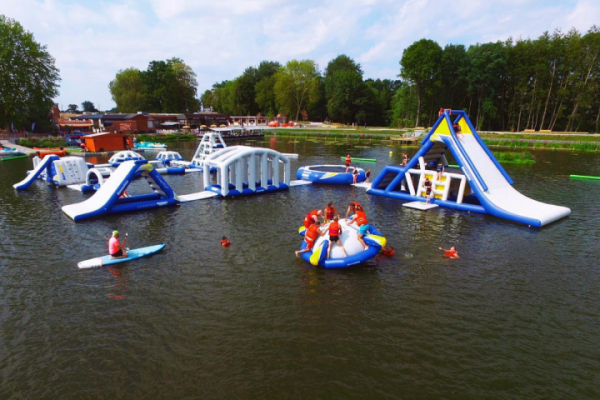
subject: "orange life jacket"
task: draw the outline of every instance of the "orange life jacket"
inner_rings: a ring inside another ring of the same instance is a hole
[[[225,240],[221,240],[221,244],[223,247],[227,247],[231,244],[229,240],[227,239]]]
[[[355,212],[358,211],[364,211],[363,206],[356,202],[352,202],[349,204],[351,204]]]
[[[315,224],[312,224],[308,229],[305,234],[305,241],[310,244],[314,242],[317,238],[319,234],[319,226]]]
[[[318,212],[317,210],[313,210],[307,214],[304,220],[304,224],[307,229],[310,225],[314,224],[315,220],[313,217],[313,216],[317,216],[318,218]]]
[[[332,220],[337,212],[337,210],[333,207],[326,206],[325,209],[325,218],[329,220]]]
[[[458,253],[454,250],[448,250],[450,251],[446,251],[444,255],[445,257],[449,257],[449,258],[454,256]]]
[[[356,215],[355,220],[358,226],[362,226],[363,225],[368,224],[368,219],[366,218],[366,214],[362,211],[356,211]]]
[[[332,236],[339,236],[340,226],[339,228],[339,223],[334,221],[335,222],[331,222],[329,226],[329,235]]]

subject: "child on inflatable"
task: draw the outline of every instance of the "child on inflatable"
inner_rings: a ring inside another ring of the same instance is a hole
[[[334,217],[332,222],[330,223],[328,232],[329,234],[330,244],[327,250],[327,259],[331,258],[330,257],[331,250],[334,244],[336,244],[341,247],[344,257],[348,256],[342,243],[341,242],[340,237],[342,233],[342,229],[338,222],[339,220],[339,215]]]
[[[322,210],[313,210],[307,214],[303,222],[306,229],[307,229],[314,223],[319,221],[319,218],[322,218],[322,214],[323,214]]]
[[[333,220],[336,215],[339,219],[339,214],[336,208],[333,206],[333,202],[329,202],[325,208],[324,222],[326,223]]]
[[[321,236],[325,235],[326,232],[322,232],[320,229],[320,221],[317,221],[310,225],[305,234],[304,240],[307,244],[306,248],[302,250],[295,251],[296,257],[300,257],[300,254],[306,252],[311,251],[317,238]]]

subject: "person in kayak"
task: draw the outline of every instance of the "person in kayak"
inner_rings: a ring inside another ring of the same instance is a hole
[[[457,247],[453,246],[449,249],[445,249],[441,247],[439,247],[439,250],[444,251],[444,256],[448,258],[451,258],[456,259],[460,258],[456,248]]]
[[[128,257],[125,247],[127,240],[128,239],[124,239],[122,245],[119,240],[119,231],[115,230],[112,235],[109,241],[108,245],[108,249],[109,253],[112,258],[124,258]]]

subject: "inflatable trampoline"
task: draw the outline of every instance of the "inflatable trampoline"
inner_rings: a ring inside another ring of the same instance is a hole
[[[355,168],[358,172],[357,183],[365,182],[366,178],[365,171],[361,168],[350,166],[347,173],[345,165],[314,165],[312,166],[301,166],[298,170],[295,178],[308,181],[319,184],[349,185],[353,184],[353,175]]]
[[[339,224],[342,229],[342,233],[339,240],[341,241],[348,256],[344,257],[342,250],[338,245],[333,245],[329,259],[327,259],[327,250],[331,243],[327,233],[323,236],[319,236],[316,240],[312,251],[305,252],[300,255],[303,259],[313,265],[328,268],[344,268],[365,262],[375,257],[378,253],[386,244],[386,238],[372,225],[369,226],[368,234],[363,238],[368,247],[366,251],[358,240],[358,227],[354,224],[349,226],[345,219],[340,219]],[[330,223],[321,226],[319,230],[327,232]],[[305,230],[305,226],[300,226],[299,231],[300,235],[304,236]],[[307,246],[307,242],[303,240],[301,248],[303,251]]]

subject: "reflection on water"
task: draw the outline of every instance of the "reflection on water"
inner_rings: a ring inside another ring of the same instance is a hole
[[[600,175],[596,155],[560,151],[535,151],[536,164],[530,167],[505,165],[519,191],[537,200],[568,206],[574,211],[569,218],[539,230],[483,215],[440,209],[424,212],[402,208],[398,200],[367,195],[362,188],[302,186],[270,195],[223,200],[213,199],[140,213],[116,215],[74,224],[59,207],[84,200],[88,195],[66,189],[54,189],[38,181],[29,191],[16,193],[10,186],[23,178],[31,159],[0,164],[0,295],[0,398],[204,398],[357,398],[600,398],[595,377],[600,373],[599,333],[600,275],[593,261],[598,252],[598,182],[569,180],[560,174]],[[333,201],[342,212],[350,200],[358,200],[397,252],[392,258],[380,257],[356,268],[332,271],[313,267],[293,256],[303,239],[296,232],[306,212]],[[364,164],[376,174],[388,163],[400,164],[402,151],[413,155],[417,148],[393,148],[371,144],[325,144],[314,141],[269,138],[254,144],[301,156],[292,162],[293,173],[301,165],[338,163],[341,155],[378,159],[377,164]],[[75,263],[104,253],[111,230],[128,231],[131,248],[166,242],[166,251],[119,267],[80,271]],[[166,176],[178,195],[202,191],[201,175]],[[176,143],[173,148],[189,160],[198,143]],[[437,247],[458,246],[462,259],[445,259]],[[219,246],[223,234],[233,241],[230,249]]]

